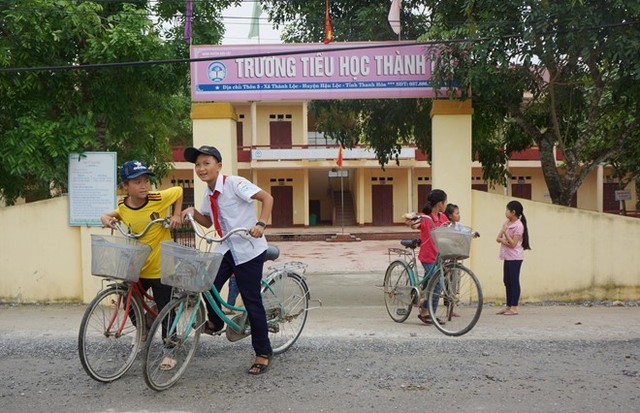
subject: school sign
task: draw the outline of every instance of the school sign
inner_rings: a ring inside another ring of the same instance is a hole
[[[239,101],[262,100],[400,98],[434,97],[434,92],[431,86],[432,60],[429,46],[412,42],[368,42],[362,43],[300,44],[205,46],[191,46],[192,101]]]

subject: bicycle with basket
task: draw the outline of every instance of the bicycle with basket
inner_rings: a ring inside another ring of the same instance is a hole
[[[160,313],[151,327],[144,351],[144,377],[147,385],[157,391],[165,390],[177,382],[186,370],[195,353],[206,322],[206,300],[227,326],[224,332],[228,340],[233,342],[249,336],[251,332],[246,310],[241,306],[232,306],[225,301],[213,284],[222,260],[222,255],[211,250],[212,245],[235,236],[249,236],[247,229],[237,228],[217,239],[204,235],[192,217],[188,214],[187,218],[191,223],[197,236],[208,244],[207,252],[164,241],[161,245],[162,262],[161,279],[163,283],[174,286],[175,297]],[[282,353],[291,347],[299,337],[305,325],[309,309],[310,295],[304,276],[306,264],[299,262],[290,262],[269,267],[263,276],[261,293],[267,316],[269,335],[274,354]],[[276,246],[268,246],[266,260],[275,260],[280,254]],[[223,307],[236,313],[231,316],[225,314]]]
[[[483,303],[482,289],[477,277],[471,270],[462,264],[462,260],[469,257],[473,230],[467,227],[455,228],[448,225],[432,229],[431,235],[436,245],[438,252],[435,264],[430,272],[420,278],[416,256],[416,249],[420,244],[420,239],[405,239],[400,242],[405,248],[389,248],[388,253],[391,261],[385,273],[383,286],[385,305],[388,313],[393,320],[400,323],[406,321],[414,306],[418,306],[422,300],[426,300],[433,325],[444,334],[452,336],[460,336],[470,331],[476,324],[481,314]]]
[[[102,277],[102,287],[85,311],[80,326],[78,340],[78,350],[81,363],[86,373],[95,380],[102,382],[111,382],[123,376],[134,362],[146,334],[157,314],[157,310],[152,296],[144,289],[139,281],[139,275],[151,251],[150,246],[137,240],[149,230],[152,225],[165,224],[167,220],[159,218],[151,221],[138,235],[124,230],[121,223],[116,222],[115,226],[124,237],[113,236],[113,229],[111,236],[91,234],[91,271],[94,276]]]

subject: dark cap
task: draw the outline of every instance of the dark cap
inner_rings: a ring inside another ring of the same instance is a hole
[[[132,179],[145,175],[155,176],[155,174],[148,169],[147,165],[143,162],[135,160],[131,160],[124,163],[120,170],[120,177],[123,182]]]
[[[221,154],[218,149],[212,146],[202,146],[199,148],[189,147],[184,150],[184,159],[192,163],[195,163],[198,155],[203,154],[213,156],[219,164],[222,160]]]

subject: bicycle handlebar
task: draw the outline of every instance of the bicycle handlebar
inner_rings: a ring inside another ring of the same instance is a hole
[[[145,235],[149,229],[152,225],[157,224],[163,223],[164,224],[168,224],[169,220],[166,218],[158,218],[149,222],[145,228],[139,233],[135,233],[127,232],[122,228],[123,226],[121,221],[115,220],[114,227],[124,236],[128,238],[137,239]],[[112,230],[113,233],[113,227]]]
[[[220,243],[228,239],[232,235],[237,233],[244,232],[245,234],[249,234],[249,230],[245,228],[237,228],[233,229],[226,234],[220,238],[216,238],[210,237],[202,233],[195,220],[191,214],[187,214],[186,218],[191,224],[193,228],[196,235],[210,244],[214,242]]]

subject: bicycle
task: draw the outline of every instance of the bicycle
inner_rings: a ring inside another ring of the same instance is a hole
[[[160,313],[151,327],[144,351],[144,378],[148,387],[159,392],[175,384],[185,372],[196,351],[206,320],[205,299],[228,327],[217,334],[225,333],[228,340],[233,342],[249,336],[251,332],[245,308],[241,306],[232,306],[223,299],[213,283],[222,259],[222,254],[185,247],[165,241],[162,245],[162,282],[178,289],[179,293]],[[305,325],[309,309],[310,295],[304,276],[306,264],[299,262],[289,262],[284,264],[271,266],[263,276],[261,292],[267,316],[269,335],[274,354],[279,354],[290,348],[298,339]],[[197,236],[207,242],[210,251],[213,242],[222,242],[230,237],[248,233],[248,229],[236,228],[217,240],[202,234],[192,216],[186,217],[191,223]],[[274,246],[268,246],[266,260],[276,260],[280,250]],[[226,315],[221,307],[237,312],[232,316]],[[166,357],[173,360],[168,366]]]
[[[393,254],[399,257],[390,263],[386,271],[383,284],[385,305],[388,313],[395,322],[404,322],[409,316],[413,306],[418,306],[422,298],[427,301],[431,320],[438,330],[449,336],[460,336],[470,331],[476,324],[481,314],[483,303],[482,289],[476,275],[468,268],[461,264],[461,260],[468,258],[472,233],[470,229],[461,231],[450,227],[440,227],[433,229],[431,233],[439,252],[434,267],[420,279],[417,264],[416,249],[420,244],[420,239],[405,239],[400,242],[405,248],[389,248],[388,252],[390,259]]]
[[[139,281],[140,272],[151,250],[149,246],[138,241],[154,224],[164,224],[167,220],[159,218],[153,220],[138,234],[126,232],[118,221],[114,225],[124,237],[111,237],[94,234],[91,236],[92,244],[92,275],[103,277],[101,289],[90,303],[84,313],[79,330],[78,345],[80,361],[86,373],[96,381],[107,383],[120,378],[125,374],[134,362],[145,335],[158,313],[152,296],[144,289]]]

